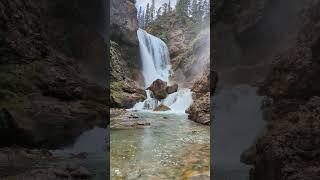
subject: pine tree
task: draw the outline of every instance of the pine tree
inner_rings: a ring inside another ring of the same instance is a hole
[[[198,12],[198,7],[197,0],[193,0],[191,10],[191,14],[193,19],[196,20],[197,20]]]
[[[189,16],[190,12],[190,0],[179,0],[177,3],[176,7],[176,11],[179,17],[183,19]]]
[[[166,15],[168,11],[167,7],[168,9],[168,5],[169,4],[165,3],[162,5],[164,10],[163,13],[163,15]]]
[[[149,2],[147,5],[145,16],[145,27],[147,27],[150,21],[150,11]]]
[[[168,7],[168,11],[169,13],[172,12],[171,1],[172,0],[169,0]]]
[[[141,18],[141,25],[142,29],[145,29],[145,21],[146,23],[145,17],[145,13],[143,10]]]
[[[143,18],[142,15],[142,8],[140,5],[138,13],[138,23],[139,27],[142,27]]]
[[[152,2],[150,10],[150,21],[151,23],[154,19],[155,3],[154,0],[152,0]]]
[[[186,9],[187,15],[188,16],[190,16],[191,2],[191,0],[185,0],[186,2],[184,3],[186,3],[185,7],[186,5],[185,9],[186,7],[185,11]]]
[[[161,15],[161,8],[162,10],[161,6],[157,11],[156,16],[156,18],[159,18]]]

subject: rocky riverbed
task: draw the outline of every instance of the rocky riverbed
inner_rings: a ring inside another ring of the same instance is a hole
[[[111,113],[111,122],[110,143],[111,151],[110,155],[111,169],[111,177],[114,179],[131,178],[150,179],[168,179],[177,177],[210,179],[210,136],[209,127],[191,121],[187,119],[187,115],[162,112],[150,113],[152,112],[129,112],[113,110],[115,114]]]

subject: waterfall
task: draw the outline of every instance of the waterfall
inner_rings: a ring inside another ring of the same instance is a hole
[[[144,78],[145,84],[145,88],[149,87],[155,79],[160,79],[164,81],[169,82],[169,77],[171,73],[171,69],[169,53],[168,49],[165,43],[160,39],[154,36],[149,34],[145,31],[141,29],[140,28],[137,32],[138,37],[139,41],[140,51],[142,63],[143,69],[142,67],[142,71]]]
[[[144,79],[146,89],[152,84],[154,80],[159,79],[166,81],[170,86],[170,81],[169,79],[172,73],[168,48],[166,44],[160,39],[152,35],[141,29],[140,28],[137,32],[139,42],[140,50],[142,65],[142,72]],[[170,108],[172,112],[181,113],[185,113],[185,111],[192,103],[192,93],[190,89],[179,89],[178,91],[169,95],[166,99],[159,101],[151,97],[151,92],[148,90],[146,90],[147,94],[147,98],[144,102],[140,102],[135,105],[131,110],[152,110],[162,103]]]

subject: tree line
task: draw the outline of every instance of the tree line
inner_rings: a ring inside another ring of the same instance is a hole
[[[209,1],[205,0],[192,0],[192,4],[190,0],[178,0],[177,4],[176,4],[175,8],[178,18],[182,19],[183,20],[187,18],[191,18],[193,21],[197,22],[201,22],[205,19],[210,17],[210,6]],[[169,0],[168,3],[165,3],[160,7],[156,10],[155,7],[155,0],[152,0],[151,5],[149,2],[147,5],[145,9],[143,9],[140,5],[138,13],[138,19],[139,27],[144,29],[149,26],[148,25],[161,16],[164,16],[173,11],[173,9],[171,5],[171,1]]]

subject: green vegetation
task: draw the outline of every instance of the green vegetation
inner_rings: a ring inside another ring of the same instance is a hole
[[[119,61],[121,56],[120,50],[120,46],[115,42],[114,41],[110,41],[110,55],[111,63],[113,64]]]
[[[110,86],[111,92],[111,96],[117,98],[122,97],[123,89],[126,85],[124,81],[118,81],[116,82],[112,82]]]

